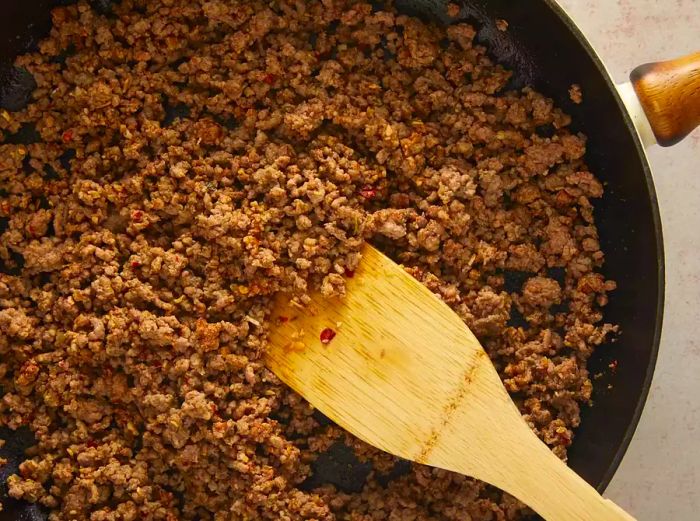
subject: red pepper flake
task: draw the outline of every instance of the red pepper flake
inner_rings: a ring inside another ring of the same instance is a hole
[[[285,316],[279,316],[278,319],[279,323],[287,323],[289,321],[289,317]]]
[[[361,188],[359,192],[362,197],[368,200],[370,200],[377,196],[377,190],[374,188],[368,185],[367,185],[362,188]]]
[[[93,448],[97,447],[97,443],[95,440],[91,439],[90,439],[86,442],[86,446],[89,448]]]
[[[353,278],[355,275],[355,271],[347,268],[345,268],[345,276],[348,278]]]
[[[131,263],[131,267],[133,268],[137,268],[141,266],[141,263],[137,261],[132,261]]]
[[[333,329],[329,328],[325,328],[320,334],[320,339],[322,344],[328,344],[334,339],[337,334]]]
[[[73,131],[74,130],[68,130],[63,133],[62,138],[64,142],[64,143],[68,143],[72,141],[74,136]]]
[[[135,222],[141,222],[141,221],[143,217],[143,212],[139,210],[132,212],[132,220]]]
[[[276,75],[268,73],[263,77],[263,81],[269,85],[273,85],[275,83],[276,79]]]

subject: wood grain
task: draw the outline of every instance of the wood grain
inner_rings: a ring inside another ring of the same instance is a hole
[[[549,521],[629,521],[634,519],[601,496],[554,455],[527,426],[503,386],[496,371],[474,335],[446,304],[380,252],[368,246],[354,277],[347,280],[347,297],[330,301],[314,293],[309,304],[301,308],[282,296],[276,302],[266,364],[283,380],[333,421],[375,447],[403,458],[465,474],[487,481],[521,499]],[[327,343],[321,342],[321,332],[330,328],[337,334]]]
[[[658,141],[663,146],[670,146],[679,142],[697,127],[700,126],[700,52],[673,60],[645,64],[634,69],[630,76],[632,83]]]

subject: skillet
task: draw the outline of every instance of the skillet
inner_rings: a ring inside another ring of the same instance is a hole
[[[592,374],[603,373],[594,383],[593,406],[583,411],[582,422],[570,451],[569,464],[585,479],[602,491],[610,481],[634,433],[649,389],[659,346],[664,300],[664,258],[661,226],[654,186],[642,142],[615,86],[602,63],[575,24],[552,0],[466,0],[459,19],[471,21],[479,30],[477,41],[486,45],[495,59],[515,72],[511,87],[531,86],[555,100],[556,104],[573,117],[573,131],[583,131],[589,137],[587,163],[606,186],[606,195],[596,206],[596,218],[603,250],[606,254],[605,276],[618,282],[618,288],[606,309],[606,320],[620,325],[623,332],[616,343],[598,348],[589,365]],[[69,0],[4,0],[0,28],[0,107],[15,111],[26,103],[33,86],[31,76],[11,66],[14,57],[33,48],[50,28],[50,7],[73,2]],[[0,453],[10,463],[0,470],[0,499],[5,505],[0,521],[14,521],[46,518],[46,514],[36,507],[7,500],[3,483],[7,475],[15,471],[25,448],[32,443],[27,432],[8,433],[0,429],[0,437],[10,440]],[[313,486],[327,481],[342,489],[355,490],[361,486],[366,471],[343,446],[335,446],[317,462]],[[439,0],[396,0],[397,7],[404,12],[447,23],[444,3]],[[568,96],[571,84],[580,84],[585,103],[576,106]],[[94,0],[93,5],[98,11],[109,12],[111,0]],[[508,20],[508,31],[498,31],[496,20]],[[608,369],[612,365],[618,368],[614,373]]]

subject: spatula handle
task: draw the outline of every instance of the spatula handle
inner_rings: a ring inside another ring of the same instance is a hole
[[[672,60],[645,64],[633,70],[630,78],[654,133],[660,145],[669,146],[679,142],[700,124],[700,52]]]
[[[633,517],[612,502],[606,499],[555,455],[534,433],[526,423],[502,386],[492,384],[479,396],[474,389],[455,410],[450,421],[446,422],[430,455],[424,462],[475,477],[502,489],[528,505],[547,521],[634,521]],[[473,371],[472,382],[500,382],[493,366],[485,363]],[[469,426],[477,426],[480,421],[481,430]]]
[[[498,475],[482,476],[489,482],[508,492],[530,506],[547,521],[636,521],[633,517],[611,501],[601,496],[597,491],[556,456],[530,431],[525,439],[525,433],[521,433],[520,447],[516,448],[517,453],[501,459]],[[528,426],[522,426],[529,431]]]

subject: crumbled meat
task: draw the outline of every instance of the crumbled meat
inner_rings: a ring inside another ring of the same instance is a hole
[[[481,340],[526,419],[558,456],[564,459],[592,390],[585,361],[617,328],[603,323],[602,309],[615,285],[600,275],[603,259],[591,205],[604,189],[584,163],[585,137],[569,131],[570,118],[533,89],[507,91],[511,72],[491,62],[470,24],[454,23],[446,29],[371,3],[348,0],[254,2],[211,0],[121,0],[104,16],[83,0],[54,8],[52,34],[16,64],[35,78],[37,89],[26,109],[0,114],[0,351],[0,426],[31,429],[37,442],[5,487],[11,497],[39,503],[54,521],[179,520],[433,520],[515,521],[532,514],[520,502],[474,479],[414,464],[386,486],[381,477],[396,468],[397,460],[316,417],[312,408],[261,364],[271,324],[270,303],[281,290],[303,299],[311,289],[342,299],[347,278],[357,267],[363,242],[372,241],[452,307]],[[326,484],[304,487],[318,454],[340,440],[374,468],[363,487],[351,492]],[[8,138],[29,125],[41,138],[24,146]],[[505,288],[507,271],[524,273],[523,287]],[[566,271],[560,283],[548,276],[551,267]],[[453,20],[461,14],[457,2],[446,9]],[[510,324],[517,310],[529,327]],[[540,126],[554,129],[541,138]]]
[[[447,6],[447,13],[450,17],[454,18],[458,17],[461,11],[461,9],[459,5],[451,2]]]
[[[572,84],[569,90],[569,94],[570,98],[574,103],[579,104],[583,103],[583,96],[581,86],[577,84]]]
[[[522,301],[527,305],[535,307],[541,307],[548,308],[554,304],[560,303],[562,294],[561,288],[556,280],[544,277],[534,277],[527,280],[524,285],[522,291]]]
[[[495,23],[496,26],[498,30],[504,32],[508,30],[509,24],[506,20],[502,19],[497,19]]]

